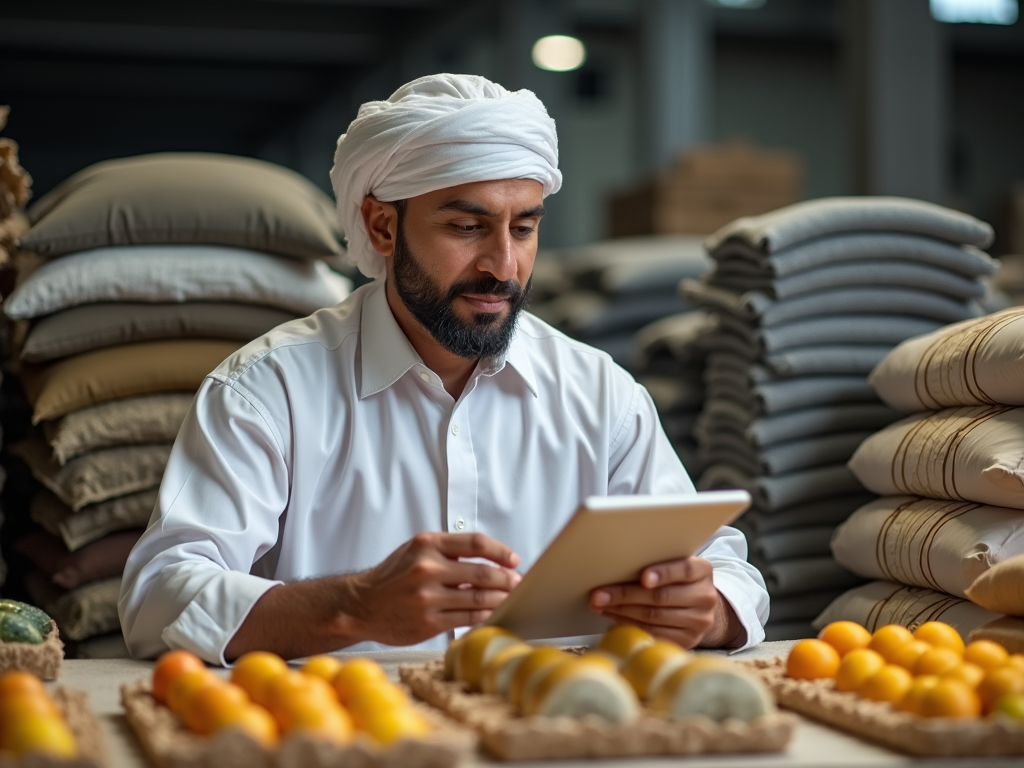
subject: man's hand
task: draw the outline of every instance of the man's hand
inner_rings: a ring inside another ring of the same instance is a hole
[[[689,649],[701,644],[707,647],[741,645],[744,639],[744,630],[730,605],[721,597],[712,580],[713,566],[709,561],[694,557],[656,564],[645,568],[637,582],[604,586],[593,590],[590,597],[590,605],[592,610],[617,622],[636,625],[656,636],[673,641]]]
[[[228,662],[251,650],[270,650],[288,659],[333,651],[365,640],[400,646],[418,643],[457,627],[483,622],[522,578],[512,570],[520,560],[508,547],[482,534],[421,533],[400,547],[377,566],[361,573],[320,578],[275,586],[261,596],[224,650]],[[481,558],[495,564],[461,562],[459,558]]]
[[[409,645],[418,643],[454,628],[484,622],[522,578],[513,569],[519,562],[518,556],[504,545],[482,534],[421,533],[403,545],[376,567],[349,578],[352,599],[344,612],[352,624],[350,631],[367,639],[391,645]],[[459,558],[484,558],[499,567],[481,563],[460,562]]]

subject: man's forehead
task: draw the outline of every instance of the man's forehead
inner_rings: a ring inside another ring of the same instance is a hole
[[[425,213],[463,212],[479,215],[500,215],[511,209],[514,215],[542,206],[543,198],[543,186],[533,179],[504,179],[469,183],[435,190],[409,199],[409,202]]]

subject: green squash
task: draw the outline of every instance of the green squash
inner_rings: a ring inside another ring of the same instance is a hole
[[[42,644],[50,634],[53,626],[51,618],[43,611],[33,606],[21,602],[5,599],[0,599],[0,642],[17,642],[33,644]]]

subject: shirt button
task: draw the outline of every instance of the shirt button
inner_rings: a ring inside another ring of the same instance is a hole
[[[461,517],[456,520],[455,525],[456,529],[462,531],[465,527],[465,522]]]
[[[430,376],[428,373],[424,372],[420,372],[419,376],[424,382],[428,382],[428,384],[430,380]]]
[[[457,423],[453,423],[451,426],[451,430],[452,434],[457,436],[459,432],[459,428]]]

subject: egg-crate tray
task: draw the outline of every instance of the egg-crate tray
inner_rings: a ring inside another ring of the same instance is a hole
[[[121,697],[128,722],[148,758],[159,768],[454,768],[475,751],[477,738],[473,732],[421,704],[414,705],[432,728],[428,735],[414,739],[404,739],[382,748],[364,735],[358,735],[351,744],[338,745],[303,734],[294,734],[283,739],[275,749],[268,750],[242,731],[235,729],[226,729],[212,736],[200,736],[188,730],[174,713],[153,698],[149,680],[142,680],[121,687]]]
[[[15,758],[8,753],[0,755],[0,768],[102,768],[109,764],[109,757],[99,723],[88,704],[88,697],[85,692],[67,688],[59,687],[50,692],[51,697],[63,716],[76,741],[78,748],[78,755],[71,759],[62,759],[37,752],[30,753],[22,758]]]
[[[782,751],[791,739],[797,719],[787,713],[775,713],[750,722],[730,721],[720,724],[700,715],[675,721],[645,708],[638,719],[627,724],[612,724],[598,717],[571,718],[521,717],[509,703],[494,695],[469,692],[464,683],[444,680],[442,661],[418,665],[405,665],[399,668],[400,678],[415,695],[457,720],[471,727],[479,734],[482,746],[492,756],[504,761],[723,753],[772,753]]]
[[[43,643],[37,644],[18,642],[0,642],[0,674],[14,670],[20,670],[30,672],[45,680],[53,680],[59,677],[64,655],[63,645],[55,622],[51,631]]]
[[[951,718],[927,718],[900,711],[887,703],[862,699],[854,693],[835,691],[834,680],[796,680],[786,676],[784,658],[750,660],[743,663],[759,675],[772,691],[780,705],[829,725],[902,752],[917,756],[940,757],[984,757],[1024,755],[1024,723],[1016,723],[1006,718],[955,719]]]

